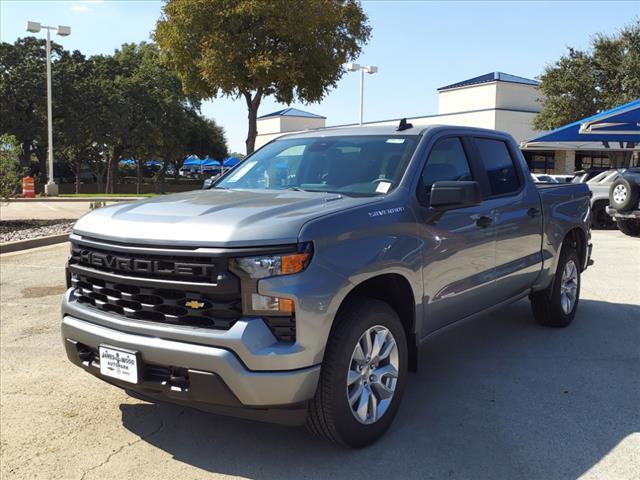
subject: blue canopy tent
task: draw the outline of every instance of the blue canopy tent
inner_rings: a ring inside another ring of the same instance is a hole
[[[620,149],[629,149],[637,147],[640,143],[640,99],[628,103],[569,124],[522,143],[522,148],[548,147],[550,143],[562,146],[583,149],[595,148],[599,147],[598,142],[606,148],[610,148],[610,142],[616,142],[620,145]]]
[[[203,161],[197,156],[195,155],[191,155],[186,158],[183,163],[183,167],[200,167]]]
[[[133,159],[123,159],[118,162],[119,164],[124,165],[130,166],[134,166],[136,165],[136,161]]]
[[[233,167],[242,161],[236,157],[227,157],[222,163],[222,164],[225,168],[229,168]]]
[[[208,156],[207,155],[203,161],[203,166],[206,167],[214,167],[218,168],[221,166],[221,162]]]

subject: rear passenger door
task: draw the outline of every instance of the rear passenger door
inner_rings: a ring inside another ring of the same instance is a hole
[[[496,270],[495,299],[506,300],[526,290],[534,283],[542,267],[541,247],[542,237],[542,221],[540,197],[534,184],[523,176],[529,174],[520,153],[512,144],[498,137],[479,137],[473,137],[474,150],[484,173],[483,187],[486,205],[491,209],[494,225]]]
[[[494,283],[495,253],[494,235],[491,226],[491,208],[485,201],[480,204],[469,207],[450,209],[427,218],[418,223],[418,230],[423,242],[424,321],[422,330],[425,334],[484,309],[493,303],[492,293]],[[478,181],[479,169],[470,160],[470,145],[463,136],[448,136],[437,139],[428,153],[421,174],[418,191],[429,192],[433,183],[440,181]],[[426,197],[418,200],[428,208],[429,200],[427,192]]]

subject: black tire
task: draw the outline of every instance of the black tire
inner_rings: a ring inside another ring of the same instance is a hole
[[[353,301],[342,310],[335,319],[335,324],[326,347],[319,383],[315,396],[308,405],[306,424],[310,431],[321,438],[352,448],[361,448],[373,443],[383,435],[391,424],[398,410],[406,382],[408,359],[408,351],[405,331],[397,313],[386,303],[372,298],[361,298]],[[383,326],[392,334],[397,346],[398,374],[392,399],[386,410],[376,422],[368,424],[360,423],[352,411],[347,396],[347,375],[351,367],[352,355],[357,344],[365,332],[375,326]]]
[[[634,237],[640,237],[640,219],[626,218],[617,218],[616,222],[620,231],[626,235]]]
[[[572,321],[578,308],[581,279],[580,281],[581,266],[577,251],[566,242],[562,248],[554,279],[549,287],[542,291],[532,293],[530,299],[534,317],[539,324],[550,327],[561,328],[567,327]],[[562,280],[566,265],[570,262],[573,262],[576,269],[577,277],[577,287],[575,291],[575,303],[568,313],[563,310],[562,303]]]
[[[638,200],[640,193],[640,186],[621,176],[612,183],[609,193],[609,205],[619,211],[625,211],[634,209],[638,204]]]
[[[616,225],[612,217],[607,214],[606,209],[607,204],[606,200],[595,202],[591,214],[591,223],[593,228],[598,229],[615,229]]]

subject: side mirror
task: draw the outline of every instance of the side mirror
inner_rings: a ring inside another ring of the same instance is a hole
[[[482,194],[478,182],[472,181],[440,181],[434,183],[431,189],[430,196],[430,206],[435,208],[444,210],[449,209],[466,207],[480,204],[482,200]]]

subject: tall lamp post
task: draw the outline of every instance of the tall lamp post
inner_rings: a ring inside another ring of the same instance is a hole
[[[26,30],[33,33],[37,33],[44,29],[47,31],[46,44],[46,60],[47,82],[47,116],[48,138],[48,181],[45,187],[45,195],[50,196],[58,196],[58,187],[54,180],[53,161],[53,144],[52,121],[52,100],[51,77],[50,30],[56,31],[59,36],[66,36],[70,35],[71,31],[70,27],[60,25],[56,27],[52,26],[42,25],[40,23],[28,21],[27,23]]]
[[[373,74],[378,72],[378,66],[362,66],[358,64],[354,63],[350,63],[346,65],[346,70],[354,72],[359,71],[361,72],[360,85],[360,118],[359,125],[362,126],[363,125],[364,91],[364,73]]]

